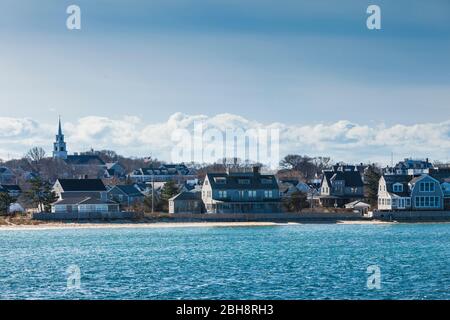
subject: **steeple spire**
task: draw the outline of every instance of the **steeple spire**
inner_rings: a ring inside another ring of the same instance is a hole
[[[59,114],[59,122],[58,135],[61,136],[62,136],[62,132],[61,121],[61,117]]]

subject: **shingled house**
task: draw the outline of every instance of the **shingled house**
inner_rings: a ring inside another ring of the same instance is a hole
[[[133,185],[117,185],[108,190],[108,198],[113,201],[117,202],[124,206],[130,206],[134,204],[143,202],[144,198],[144,194]]]
[[[52,204],[51,209],[53,213],[88,212],[119,212],[119,204],[115,202],[108,200],[106,187],[100,179],[58,179],[55,183],[52,189],[59,198],[56,202]]]
[[[202,197],[207,213],[268,213],[281,212],[282,210],[279,188],[275,176],[271,175],[261,174],[258,167],[254,167],[252,172],[248,172],[208,173],[205,178],[202,190]]]
[[[199,192],[184,191],[173,197],[169,199],[169,213],[197,213],[199,214],[203,212],[203,203],[201,197],[201,193]]]
[[[332,170],[324,170],[320,190],[319,200],[321,205],[325,207],[342,207],[346,204],[354,201],[364,199],[364,184],[360,173],[355,166],[349,165],[341,165],[337,166],[334,166]]]
[[[420,176],[398,175],[384,175],[380,178],[378,196],[378,209],[387,211],[396,210],[442,210],[444,207],[444,199],[445,195],[441,185],[440,181],[427,174],[421,174]]]

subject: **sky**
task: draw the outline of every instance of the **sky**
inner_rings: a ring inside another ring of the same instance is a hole
[[[124,1],[0,0],[3,15],[0,22],[0,158],[5,160],[23,155],[31,146],[41,146],[50,154],[57,127],[58,114],[62,116],[69,152],[108,148],[129,156],[153,156],[170,162],[174,144],[170,135],[175,129],[190,129],[196,119],[216,128],[277,128],[280,132],[280,154],[297,153],[313,156],[330,156],[336,161],[390,163],[392,152],[396,160],[409,157],[448,161],[450,148],[450,2],[446,0],[415,1],[347,0],[336,1],[264,0],[178,0]],[[371,3],[380,6],[382,30],[367,30],[367,8]],[[76,3],[81,9],[81,30],[68,30],[66,7]]]

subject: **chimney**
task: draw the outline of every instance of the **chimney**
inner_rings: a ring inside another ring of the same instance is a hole
[[[253,174],[256,174],[254,175],[259,174],[260,174],[260,167],[258,166],[253,166]]]

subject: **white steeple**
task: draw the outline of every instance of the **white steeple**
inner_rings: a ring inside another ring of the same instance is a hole
[[[64,136],[62,132],[61,122],[61,118],[59,116],[59,120],[58,133],[56,136],[56,140],[54,144],[53,153],[53,157],[56,158],[63,159],[67,159],[67,153],[66,144],[64,140]]]

